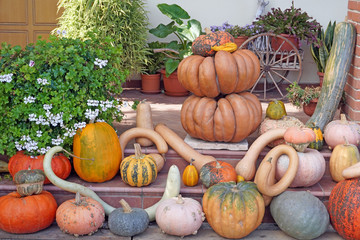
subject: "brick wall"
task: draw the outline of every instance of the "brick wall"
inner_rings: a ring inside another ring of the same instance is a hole
[[[352,23],[356,27],[357,35],[355,50],[354,55],[348,76],[348,79],[345,88],[345,95],[346,101],[343,107],[343,110],[346,114],[348,119],[360,123],[360,0],[348,0],[348,13],[347,15],[348,21]]]

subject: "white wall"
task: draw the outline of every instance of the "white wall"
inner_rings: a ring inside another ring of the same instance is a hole
[[[240,26],[250,24],[254,20],[258,4],[258,0],[225,0],[221,1],[209,0],[144,0],[150,23],[150,27],[155,27],[160,23],[166,24],[171,21],[159,11],[157,7],[159,3],[177,4],[189,13],[190,17],[201,22],[203,28],[215,25],[220,25],[227,21],[231,24]],[[348,0],[294,0],[295,8],[300,8],[318,21],[322,25],[326,27],[330,20],[339,22],[344,21],[347,14],[347,10]],[[318,79],[316,73],[316,67],[311,57],[308,46],[304,43],[301,48],[304,49],[303,71],[300,83],[318,83]],[[269,4],[265,7],[265,12],[271,11],[269,9],[279,7],[285,9],[291,6],[291,0],[268,0]],[[149,33],[149,41],[156,41],[154,40],[165,41],[162,39],[158,39]],[[172,40],[177,38],[167,38],[166,40]]]

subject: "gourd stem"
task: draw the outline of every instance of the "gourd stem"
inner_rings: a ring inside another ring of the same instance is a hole
[[[178,204],[184,204],[185,202],[180,193],[178,196],[178,198],[176,202]]]
[[[138,159],[140,159],[142,155],[141,148],[140,144],[136,143],[134,145],[135,154],[135,158]]]
[[[340,119],[343,124],[346,124],[347,122],[346,115],[344,114],[340,114]]]
[[[132,209],[128,203],[123,199],[122,199],[119,201],[123,209],[124,214],[125,213],[129,213],[132,212]]]
[[[92,158],[82,158],[75,155],[71,153],[64,149],[63,150],[64,152],[73,157],[83,160],[89,160],[93,161],[96,159]]]
[[[75,205],[77,206],[81,205],[81,196],[79,192],[76,192],[75,201]]]

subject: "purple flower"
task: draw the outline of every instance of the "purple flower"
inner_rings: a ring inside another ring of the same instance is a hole
[[[29,65],[31,67],[33,67],[35,64],[36,63],[32,60],[30,60]]]

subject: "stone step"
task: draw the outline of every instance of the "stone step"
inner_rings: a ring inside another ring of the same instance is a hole
[[[133,207],[146,208],[156,203],[162,196],[165,187],[168,169],[174,164],[178,167],[181,174],[188,163],[183,159],[173,150],[170,148],[166,155],[166,161],[164,167],[159,173],[155,182],[148,186],[139,188],[129,186],[122,181],[119,174],[111,180],[103,183],[91,183],[81,180],[74,171],[66,181],[77,183],[90,188],[94,191],[106,202],[115,208],[120,207],[119,200],[123,198]],[[325,175],[318,183],[310,187],[302,188],[289,188],[293,191],[308,191],[321,200],[326,203],[332,189],[336,183],[331,179],[328,166],[327,166]],[[202,154],[214,156],[218,160],[226,161],[234,166],[244,157],[246,151],[211,150],[197,150]],[[190,197],[201,202],[203,194],[208,189],[199,182],[195,187],[187,187],[182,184],[180,192],[185,197]],[[52,193],[59,204],[69,199],[74,198],[74,194],[63,190],[51,184],[46,184],[43,189]],[[0,182],[0,196],[4,195],[17,190],[12,181],[6,179]],[[265,216],[263,220],[264,223],[271,223],[273,220],[267,207]],[[143,154],[158,152],[154,147],[143,148]],[[257,162],[260,162],[270,149],[266,148],[261,152]],[[328,150],[323,150],[322,153],[328,163],[331,152]],[[126,149],[125,156],[134,154],[134,149]]]

